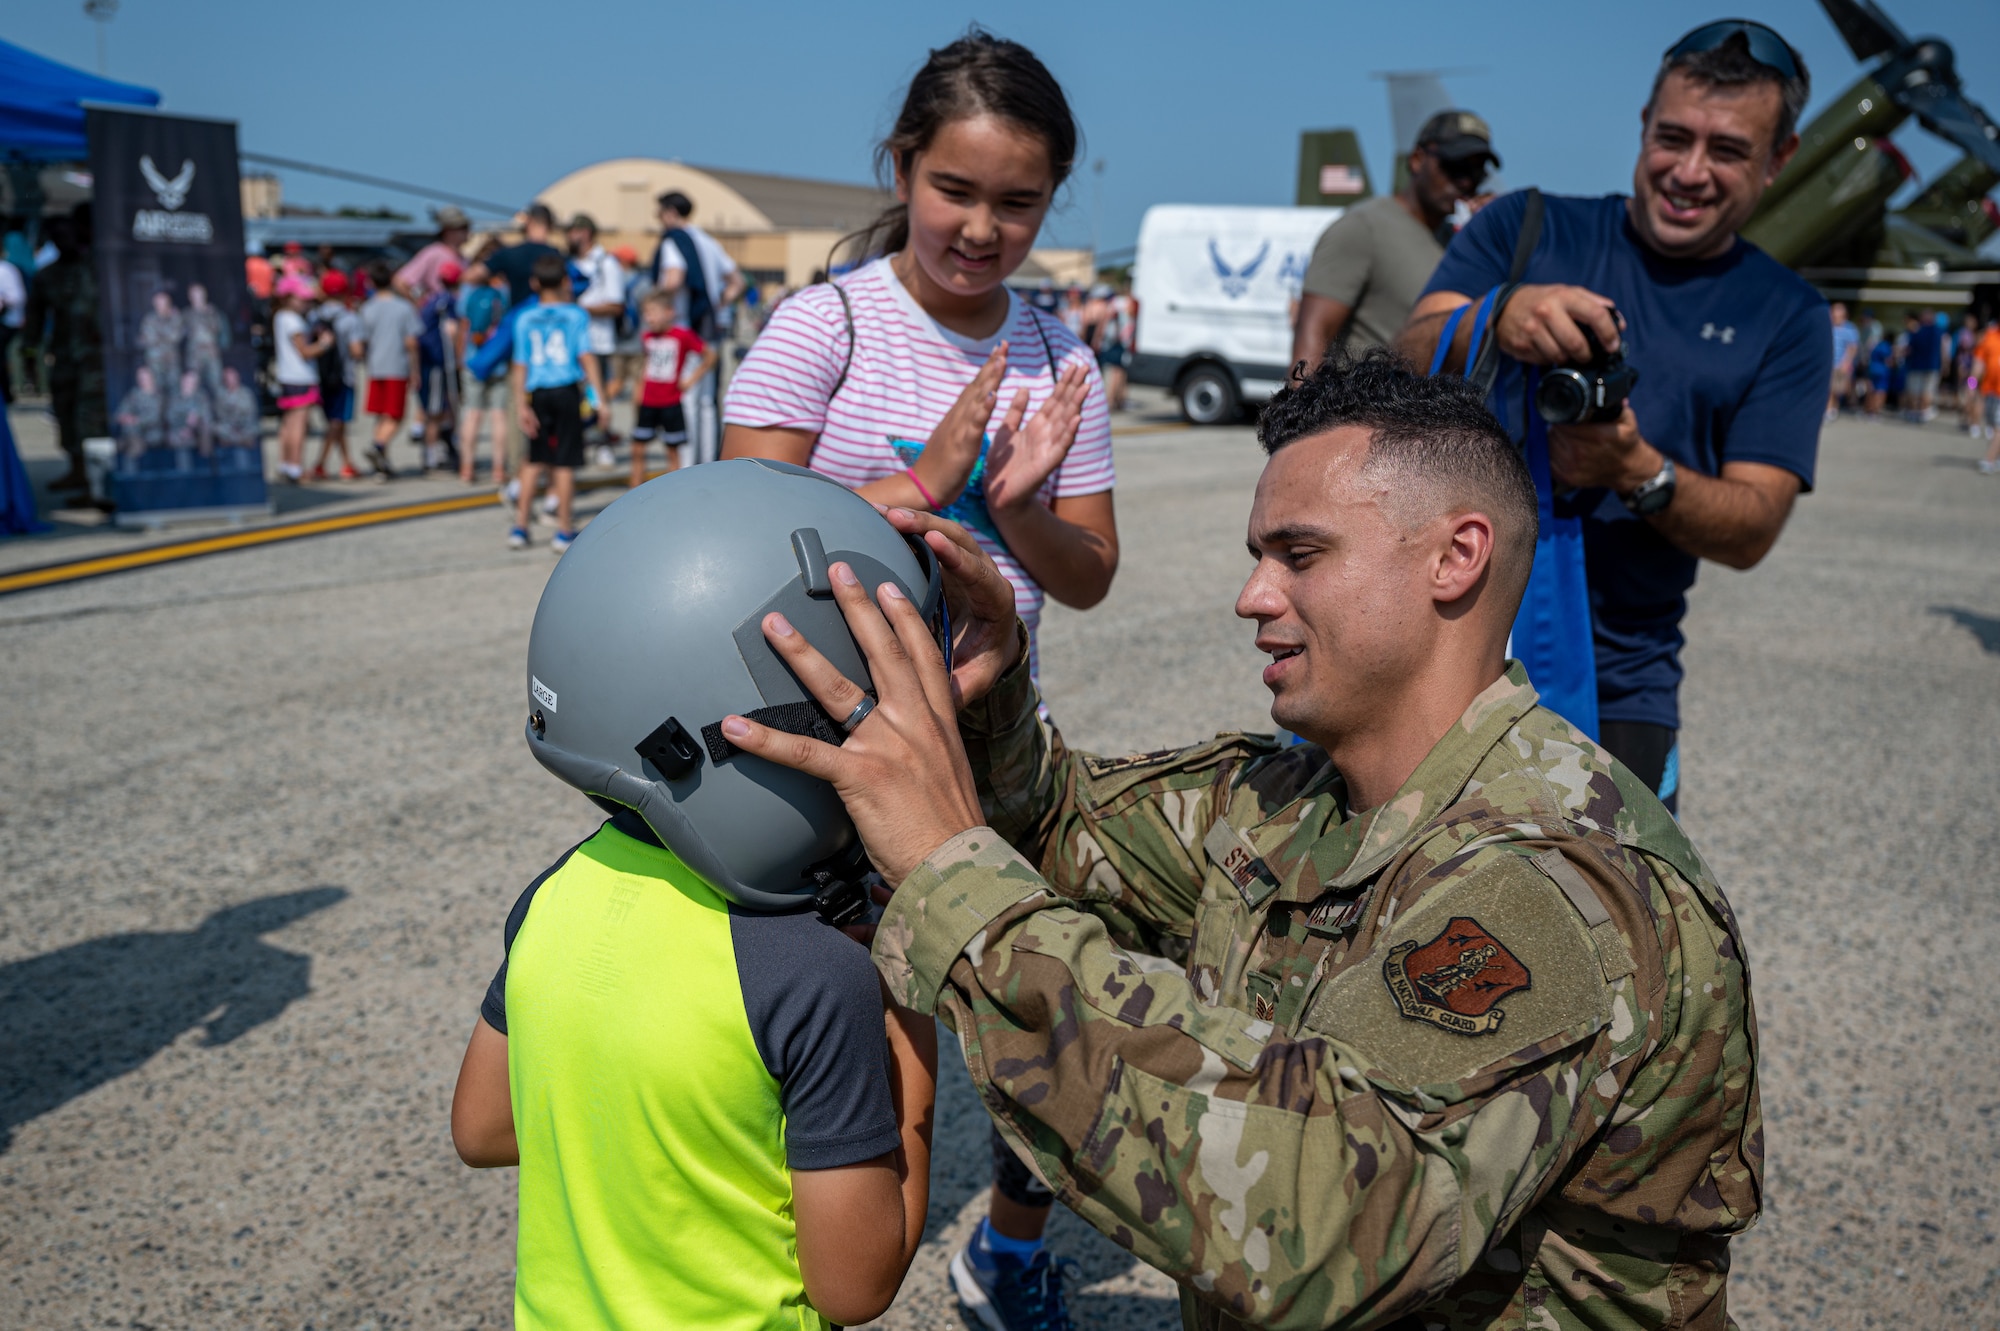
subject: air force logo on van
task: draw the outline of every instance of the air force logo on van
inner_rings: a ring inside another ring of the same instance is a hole
[[[1270,243],[1267,239],[1249,260],[1234,268],[1224,259],[1215,239],[1208,241],[1208,252],[1211,263],[1225,294],[1232,299],[1240,298],[1246,291],[1270,252]]]

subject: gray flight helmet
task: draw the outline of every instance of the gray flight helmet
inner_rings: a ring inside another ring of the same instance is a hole
[[[854,828],[831,784],[736,750],[719,732],[722,718],[741,713],[783,730],[839,743],[846,738],[764,639],[760,622],[778,610],[846,677],[872,693],[872,679],[832,593],[827,567],[846,561],[872,594],[882,582],[895,581],[949,647],[941,568],[929,547],[898,532],[868,502],[835,481],[790,464],[741,458],[668,473],[620,497],[588,525],[556,566],[538,604],[529,645],[527,741],[536,758],[557,777],[596,800],[636,811],[675,855],[731,901],[762,912],[797,909],[815,900],[833,880],[857,881],[867,867]]]

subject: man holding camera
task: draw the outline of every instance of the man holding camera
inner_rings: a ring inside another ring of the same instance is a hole
[[[1589,366],[1602,353],[1622,353],[1638,372],[1638,382],[1615,420],[1546,426],[1546,453],[1554,518],[1580,519],[1594,651],[1600,741],[1674,807],[1677,795],[1681,621],[1700,558],[1748,570],[1772,548],[1801,489],[1811,486],[1832,356],[1830,322],[1824,302],[1809,285],[1736,234],[1798,146],[1797,119],[1809,95],[1809,75],[1798,53],[1764,24],[1732,19],[1697,28],[1665,53],[1643,119],[1632,197],[1551,198],[1516,287],[1508,281],[1530,207],[1525,191],[1490,204],[1455,238],[1397,343],[1418,366],[1430,364],[1451,313],[1497,291],[1493,338],[1506,358],[1490,399],[1497,415],[1526,447],[1542,425],[1528,402],[1548,367]],[[1462,368],[1475,321],[1460,319],[1447,365]]]

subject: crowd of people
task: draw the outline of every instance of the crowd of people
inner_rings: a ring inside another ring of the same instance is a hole
[[[1954,329],[1950,315],[1927,308],[1906,312],[1900,329],[1891,330],[1867,307],[1851,319],[1846,303],[1836,301],[1831,305],[1834,345],[1834,369],[1825,416],[1829,423],[1848,411],[1873,419],[1890,413],[1912,423],[1928,423],[1946,411],[1957,411],[1964,431],[1976,438],[1993,439],[2000,420],[2000,318],[1965,314]],[[1980,463],[1983,473],[1999,470],[1992,455]]]

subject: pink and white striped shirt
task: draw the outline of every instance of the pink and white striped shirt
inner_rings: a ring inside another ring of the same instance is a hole
[[[1010,293],[1011,310],[999,333],[980,341],[943,329],[921,309],[882,257],[838,280],[853,309],[852,358],[847,317],[839,295],[824,285],[807,288],[778,306],[729,384],[724,421],[749,427],[812,430],[819,435],[808,462],[811,468],[855,488],[906,470],[999,340],[1009,341],[1008,362],[988,431],[997,425],[1018,389],[1028,390],[1030,414],[1041,409],[1062,370],[1072,363],[1086,367],[1088,389],[1076,442],[1040,494],[1044,501],[1109,491],[1115,484],[1107,402],[1093,354],[1070,331]],[[1035,641],[1045,593],[1007,549],[984,506],[982,461],[965,493],[942,513],[970,529],[1015,588],[1017,609]],[[835,395],[844,363],[848,372]]]

